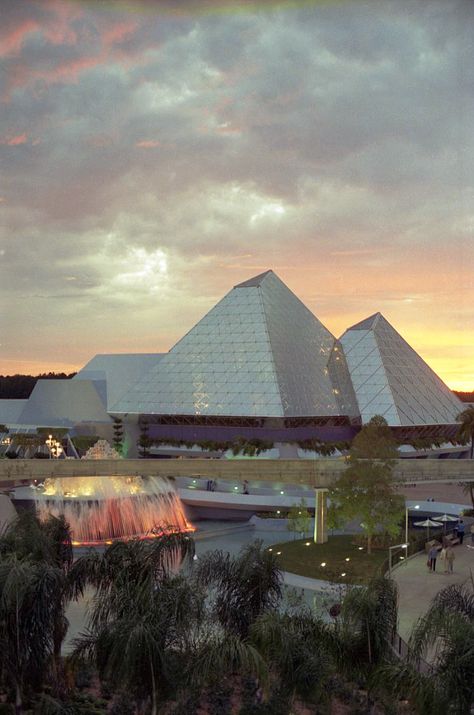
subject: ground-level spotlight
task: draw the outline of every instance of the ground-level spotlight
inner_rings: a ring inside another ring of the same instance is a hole
[[[350,560],[349,556],[348,558],[347,556],[345,559],[346,562],[349,562]]]
[[[326,562],[322,562],[321,565],[321,567],[325,567],[326,566]]]
[[[344,573],[341,573],[341,577],[345,577],[346,576],[346,572],[342,572]]]

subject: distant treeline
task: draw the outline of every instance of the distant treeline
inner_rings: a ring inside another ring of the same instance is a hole
[[[455,391],[454,392],[458,397],[461,401],[471,403],[469,402],[474,402],[474,391],[467,392]]]
[[[0,375],[0,399],[28,399],[38,379],[70,379],[77,373],[56,373],[50,372],[37,375],[38,376],[15,374],[17,375],[7,376]]]
[[[24,375],[0,376],[0,399],[28,399],[38,379],[71,379],[76,373],[74,372],[69,374],[49,372],[40,374],[36,376]],[[474,391],[468,392],[454,391],[461,401],[466,402],[474,402]]]

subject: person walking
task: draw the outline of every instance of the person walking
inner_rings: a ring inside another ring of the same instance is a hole
[[[448,546],[446,550],[446,559],[448,567],[448,573],[452,574],[453,572],[453,565],[455,558],[454,550],[453,550],[451,546]]]
[[[459,538],[459,541],[462,546],[463,542],[465,531],[465,526],[463,520],[461,519],[458,524],[457,529],[457,534]]]
[[[244,495],[248,495],[249,493],[249,485],[247,480],[244,480],[243,485],[243,493]]]
[[[448,572],[448,566],[446,556],[446,546],[443,546],[443,547],[440,553],[440,560],[442,561],[444,568],[444,573],[447,574]]]
[[[435,545],[430,548],[428,555],[428,561],[430,572],[435,572],[436,568],[436,562],[438,554],[438,551],[436,546]]]

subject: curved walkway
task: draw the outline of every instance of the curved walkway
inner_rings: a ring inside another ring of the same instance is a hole
[[[416,555],[392,571],[392,577],[398,586],[399,596],[399,635],[407,642],[412,628],[417,619],[426,613],[432,600],[440,590],[450,584],[461,584],[467,581],[474,572],[474,550],[471,546],[471,540],[469,532],[463,544],[453,547],[455,552],[454,571],[453,575],[445,574],[443,563],[438,557],[436,567],[436,572],[432,573],[427,569],[427,554],[421,553]]]

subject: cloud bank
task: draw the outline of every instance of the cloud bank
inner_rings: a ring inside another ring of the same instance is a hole
[[[379,309],[452,387],[469,388],[474,384],[474,178],[474,93],[473,4],[459,0],[426,0],[337,3],[251,4],[238,12],[233,3],[207,3],[205,13],[197,5],[135,3],[13,2],[2,3],[0,102],[0,263],[1,333],[0,372],[78,367],[96,352],[166,350],[233,285],[272,267],[335,334]]]

